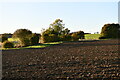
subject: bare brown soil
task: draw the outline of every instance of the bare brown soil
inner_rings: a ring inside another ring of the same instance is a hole
[[[30,79],[43,80],[41,79],[49,80],[60,79],[60,80],[64,79],[67,80],[88,79],[92,78],[95,79],[102,78],[100,79],[106,78],[115,79],[120,79],[120,69],[119,71],[120,64],[119,66],[120,62],[119,51],[120,43],[118,43],[118,40],[100,40],[102,41],[96,40],[91,40],[93,41],[89,41],[69,42],[65,42],[61,44],[47,47],[46,48],[38,49],[29,49],[11,50],[7,50],[2,52],[3,68],[3,79]]]

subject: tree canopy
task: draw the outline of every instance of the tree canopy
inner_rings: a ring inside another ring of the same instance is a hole
[[[16,38],[24,38],[29,37],[32,33],[33,32],[27,29],[17,29],[13,34],[13,36],[11,37]]]
[[[57,19],[51,24],[50,24],[49,28],[43,31],[42,34],[41,38],[43,42],[50,42],[62,40],[60,39],[66,36],[64,35],[68,35],[70,31],[69,29],[64,27],[66,25],[63,24],[63,20],[59,19]]]
[[[118,24],[105,24],[102,28],[101,33],[101,37],[99,38],[120,38],[120,25]]]
[[[33,33],[31,33],[33,32],[27,29],[17,29],[13,34],[13,36],[11,37],[15,38],[19,38],[20,42],[20,45],[23,46],[33,45],[39,43],[39,36],[37,34]]]

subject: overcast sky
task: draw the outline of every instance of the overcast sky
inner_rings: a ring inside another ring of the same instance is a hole
[[[0,27],[3,29],[0,29],[0,33],[13,33],[16,29],[25,28],[30,30],[33,32],[40,33],[42,28],[48,28],[49,26],[54,20],[59,18],[63,20],[63,22],[65,25],[65,27],[70,29],[71,31],[72,32],[82,30],[85,32],[89,32],[92,33],[96,32],[100,32],[103,25],[109,23],[118,23],[118,2],[86,2],[88,1],[84,2],[33,2],[27,1],[29,2],[1,2],[0,5]]]

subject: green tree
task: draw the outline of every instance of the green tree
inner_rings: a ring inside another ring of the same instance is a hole
[[[84,32],[82,31],[78,31],[77,34],[79,39],[84,39]]]
[[[27,38],[31,36],[32,35],[32,31],[31,31],[27,29],[17,29],[13,34],[13,36],[11,37],[16,38]]]
[[[58,33],[53,30],[52,28],[47,28],[49,29],[44,30],[41,35],[41,39],[40,37],[42,43],[48,42],[52,42],[59,41]]]
[[[67,28],[63,30],[61,34],[66,35],[68,35],[70,32],[71,31]]]
[[[3,44],[3,42],[8,40],[8,39],[5,35],[1,35],[0,38],[0,42],[2,42]]]
[[[27,46],[31,45],[31,42],[29,38],[20,38],[20,45],[23,46]]]
[[[34,32],[30,38],[30,41],[31,45],[38,44],[39,42],[39,36],[35,33]]]
[[[63,22],[63,20],[57,19],[51,24],[50,25],[50,26],[53,30],[55,32],[59,35],[61,35],[64,28],[64,24],[62,24]]]
[[[113,24],[115,23],[111,24],[106,24],[102,27],[100,39],[103,38],[120,38],[120,25],[118,24]]]
[[[72,40],[72,36],[69,34],[64,34],[66,35],[61,35],[60,38],[61,41],[71,41]]]
[[[82,31],[79,31],[75,32],[71,34],[72,40],[73,41],[78,41],[80,39],[84,39],[84,32]]]
[[[78,41],[79,39],[79,37],[77,33],[75,32],[71,34],[72,40],[73,41]]]
[[[2,47],[5,48],[13,48],[14,46],[14,44],[13,43],[8,41],[4,41]]]
[[[31,43],[30,39],[32,35],[32,31],[31,31],[27,29],[17,29],[13,34],[13,36],[11,37],[15,38],[19,38],[20,42],[20,45],[23,46],[27,46],[31,44]]]
[[[51,25],[50,23],[50,27],[42,32],[41,37],[41,42],[53,42],[63,40],[63,37],[65,41],[65,37],[66,36],[67,36],[66,38],[68,38],[68,36],[66,35],[68,35],[70,31],[69,29],[64,27],[63,20],[59,19],[56,19]]]

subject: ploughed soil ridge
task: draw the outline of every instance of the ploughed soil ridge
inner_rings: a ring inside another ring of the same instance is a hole
[[[73,79],[85,78],[83,79],[96,78],[103,78],[120,79],[120,68],[119,70],[120,64],[120,56],[119,58],[120,49],[119,51],[120,45],[119,40],[115,39],[111,40],[96,40],[84,41],[70,42],[66,42],[52,46],[47,47],[45,48],[33,49],[5,50],[2,51],[2,75],[3,79],[32,79],[34,78],[40,80],[44,79],[47,80],[52,79],[50,80],[59,79],[64,79],[66,80]]]

